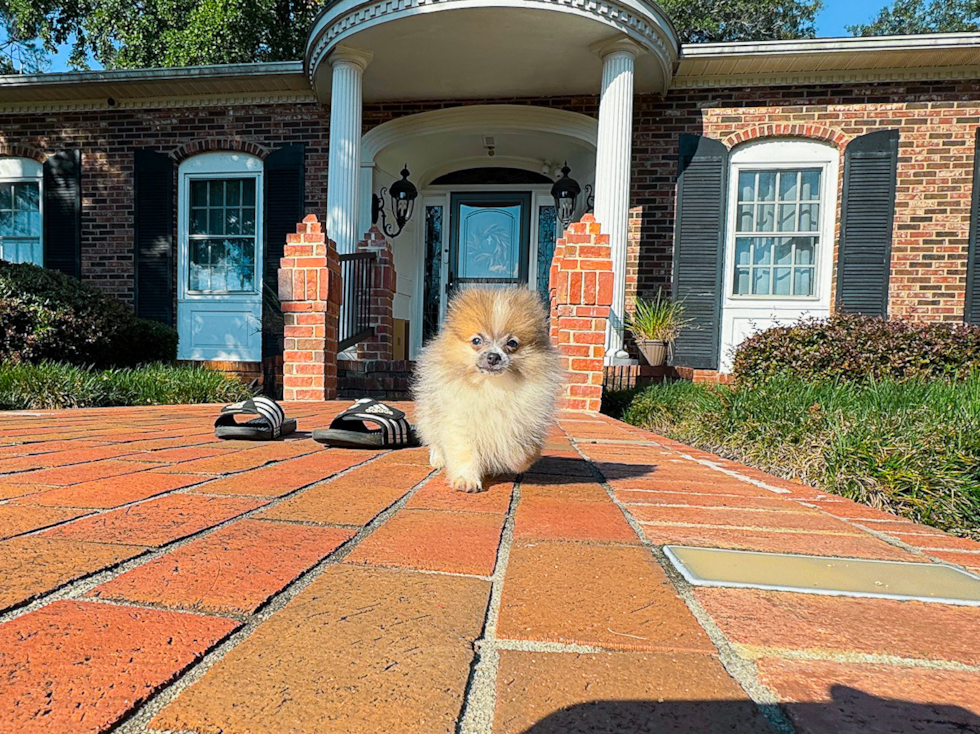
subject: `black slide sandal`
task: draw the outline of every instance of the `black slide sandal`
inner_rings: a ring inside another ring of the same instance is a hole
[[[415,447],[420,445],[413,429],[406,419],[403,411],[378,402],[370,398],[364,398],[357,401],[348,409],[335,418],[328,429],[318,429],[313,432],[313,439],[319,443],[338,448],[363,448],[386,449]],[[375,429],[367,427],[367,423],[375,424],[379,427]]]
[[[215,436],[224,439],[255,440],[270,440],[291,434],[297,429],[296,419],[286,418],[282,409],[275,401],[263,396],[257,396],[222,408],[221,414],[215,421]],[[258,415],[259,417],[239,424],[234,417],[238,415]]]

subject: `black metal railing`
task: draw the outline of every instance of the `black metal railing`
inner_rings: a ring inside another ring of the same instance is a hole
[[[376,252],[358,252],[339,255],[343,288],[342,289],[343,298],[339,323],[338,350],[342,351],[364,340],[373,334],[371,323],[371,290]]]

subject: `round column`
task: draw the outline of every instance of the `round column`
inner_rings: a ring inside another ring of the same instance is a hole
[[[354,253],[358,240],[358,208],[360,184],[360,149],[362,126],[362,76],[373,54],[342,46],[332,51],[328,59],[332,69],[329,139],[327,205],[327,234],[336,243],[338,254]]]
[[[640,46],[624,38],[594,48],[603,62],[596,159],[594,215],[603,233],[609,235],[614,275],[613,302],[606,337],[606,363],[628,359],[628,354],[623,348],[623,320],[625,309],[626,264],[631,164],[634,73],[635,59],[641,51]]]

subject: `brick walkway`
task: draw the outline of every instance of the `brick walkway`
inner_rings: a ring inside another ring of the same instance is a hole
[[[176,731],[215,734],[441,733],[558,734],[594,732],[980,732],[980,608],[734,589],[692,589],[671,569],[660,547],[668,543],[929,562],[940,560],[980,572],[980,546],[759,472],[601,417],[565,415],[542,460],[519,484],[501,480],[480,496],[454,493],[426,466],[423,450],[383,453],[325,450],[303,435],[277,443],[219,442],[210,435],[214,406],[92,410],[0,416],[0,560],[0,732],[43,733]],[[286,406],[305,430],[326,425],[339,404]]]

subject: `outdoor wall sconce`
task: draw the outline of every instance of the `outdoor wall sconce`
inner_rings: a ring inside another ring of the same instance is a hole
[[[568,176],[570,169],[566,162],[561,170],[562,176],[554,184],[551,190],[556,206],[556,216],[561,232],[568,228],[572,220],[578,195],[582,192],[579,183]]]
[[[418,189],[407,179],[410,174],[406,164],[400,172],[402,178],[396,181],[388,188],[382,188],[379,195],[373,195],[372,208],[372,224],[376,225],[380,216],[382,223],[382,230],[388,237],[395,238],[401,233],[404,227],[411,218],[414,210],[414,203],[418,195]],[[390,195],[391,203],[391,208],[397,228],[394,232],[390,231],[385,211],[385,194]]]

